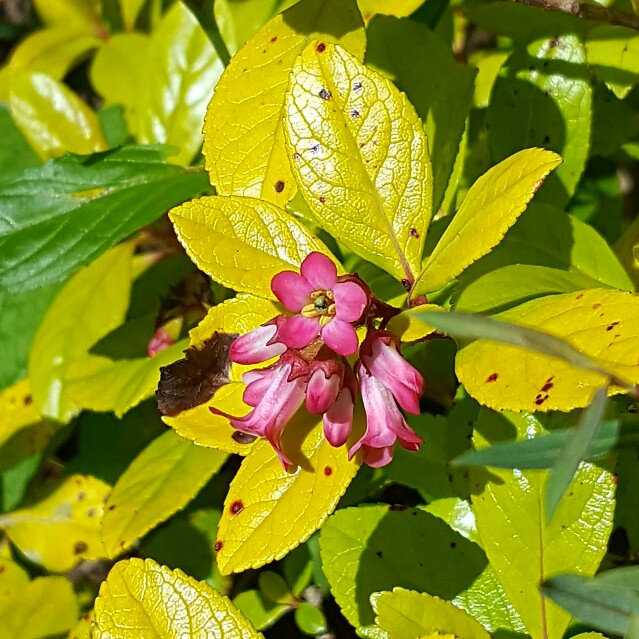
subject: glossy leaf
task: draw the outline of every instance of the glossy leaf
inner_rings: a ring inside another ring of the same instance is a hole
[[[253,625],[258,630],[264,630],[270,627],[287,612],[290,610],[289,605],[280,604],[270,601],[264,597],[263,593],[256,589],[249,589],[241,592],[233,599],[233,603],[238,609]]]
[[[29,374],[35,405],[43,416],[67,423],[78,411],[78,407],[66,394],[64,388],[64,377],[69,364],[86,353],[91,346],[121,323],[124,319],[129,300],[133,244],[122,244],[108,252],[70,279],[57,296],[48,310],[36,334],[30,353]]]
[[[186,341],[181,341],[161,351],[152,357],[131,359],[115,360],[90,354],[80,357],[70,364],[64,375],[65,391],[69,398],[79,407],[95,411],[112,411],[119,417],[148,397],[152,396],[157,386],[160,376],[160,367],[170,364],[181,357],[186,345]]]
[[[446,634],[467,639],[489,639],[490,635],[481,625],[465,612],[452,604],[438,597],[401,588],[395,588],[390,592],[382,592],[372,595],[371,602],[376,615],[376,623],[394,639],[413,639],[422,635],[439,634]]]
[[[325,616],[319,608],[303,601],[295,610],[294,616],[296,624],[301,631],[308,635],[315,636],[325,634],[328,628]]]
[[[312,234],[295,218],[273,204],[252,198],[215,196],[196,199],[179,206],[169,213],[178,237],[197,266],[222,284],[238,291],[272,299],[276,299],[270,288],[272,277],[281,270],[299,269],[299,265],[310,252],[317,251],[326,254],[336,261],[324,244]]]
[[[458,276],[466,267],[487,253],[498,243],[524,210],[548,174],[561,163],[561,159],[556,154],[542,149],[526,149],[506,159],[479,178],[470,189],[463,203],[426,262],[415,286],[415,293],[436,291]]]
[[[337,41],[362,60],[365,46],[365,36],[362,22],[354,0],[304,0],[269,21],[235,55],[220,80],[207,111],[204,127],[204,148],[205,164],[218,193],[225,195],[240,195],[259,198],[282,206],[293,198],[295,187],[285,146],[281,120],[288,80],[295,61],[306,45],[313,40]]]
[[[475,70],[456,63],[449,47],[431,30],[416,21],[387,18],[376,18],[367,30],[368,41],[366,62],[388,76],[401,91],[405,92],[423,123],[433,170],[433,211],[439,210],[456,159],[465,125],[470,110]],[[387,11],[397,15],[401,11],[396,2],[387,2]],[[416,5],[422,2],[411,2]],[[428,83],[422,80],[427,77]]]
[[[398,587],[424,592],[446,599],[451,599],[468,589],[486,566],[486,557],[478,546],[453,530],[437,517],[418,509],[380,505],[365,505],[355,508],[343,509],[334,514],[323,527],[320,534],[320,547],[324,570],[334,596],[343,613],[351,624],[357,628],[360,635],[379,636],[379,628],[374,635],[374,612],[368,599],[373,593]]]
[[[611,531],[614,506],[614,487],[610,473],[595,466],[582,465],[551,522],[546,522],[544,515],[544,496],[548,475],[546,471],[492,470],[490,474],[482,470],[471,470],[472,506],[484,549],[511,602],[521,617],[533,639],[547,636],[560,637],[568,624],[570,616],[539,594],[538,584],[549,576],[567,570],[577,571],[585,575],[593,575],[606,551],[608,537]],[[536,436],[535,425],[523,416],[482,411],[475,430],[475,446],[480,448],[512,436],[514,430],[518,439]]]
[[[0,103],[0,169],[5,179],[9,174],[18,172],[26,168],[39,165],[41,161],[29,145],[14,121],[7,106]],[[8,99],[8,79],[6,85],[0,89],[0,102]],[[3,78],[9,75],[7,68],[0,70],[0,84],[4,84]],[[6,88],[7,94],[6,98],[3,93]]]
[[[48,492],[32,504],[0,517],[0,525],[15,545],[32,561],[54,572],[66,572],[82,559],[98,559],[106,556],[100,533],[100,528],[105,500],[110,490],[108,485],[94,477],[75,475],[65,479],[48,489]]]
[[[37,72],[15,69],[11,74],[9,104],[13,117],[27,140],[42,159],[60,156],[68,152],[84,154],[105,150],[108,146],[101,130],[96,114],[74,93],[65,85],[48,75]]]
[[[142,66],[140,77],[144,79],[139,89],[138,122],[136,129],[138,141],[142,143],[166,143],[177,148],[179,152],[170,155],[171,161],[180,164],[189,164],[202,145],[201,129],[207,105],[214,87],[223,70],[223,66],[207,36],[197,20],[183,2],[176,2],[167,12],[151,35],[146,58]]]
[[[152,442],[131,464],[115,485],[107,501],[102,526],[103,541],[109,557],[114,557],[125,551],[138,539],[186,505],[218,470],[227,458],[226,454],[207,448],[197,446],[169,430]]]
[[[432,177],[427,145],[421,122],[405,95],[399,92],[392,83],[361,64],[357,59],[339,46],[317,41],[306,48],[294,66],[286,101],[285,130],[289,152],[293,157],[292,168],[299,187],[312,213],[326,230],[359,255],[388,271],[394,277],[412,283],[420,268],[422,250],[431,215]]]
[[[344,447],[334,448],[324,438],[321,423],[317,424],[317,418],[298,411],[284,431],[282,445],[298,468],[292,472],[286,472],[269,442],[263,439],[256,442],[231,483],[225,502],[216,544],[219,548],[217,555],[218,565],[223,575],[261,566],[275,559],[279,559],[308,538],[321,526],[333,510],[359,468],[357,458],[349,461]],[[273,529],[279,531],[275,538],[272,533]]]
[[[256,639],[261,637],[225,596],[216,592],[205,582],[199,582],[177,570],[171,570],[149,559],[145,560],[134,558],[116,564],[103,584],[95,604],[95,622],[92,639],[137,639],[142,636],[146,639],[179,639],[187,635],[190,639],[209,639],[213,637],[223,637],[227,639]]]
[[[169,208],[207,189],[205,174],[165,164],[158,148],[129,147],[92,157],[69,156],[0,180],[0,204],[3,209],[3,219],[0,223],[0,287],[15,293],[64,280],[82,265],[93,260],[107,249],[133,232],[157,219]]]
[[[542,200],[560,206],[565,205],[573,194],[584,170],[589,150],[591,126],[592,91],[584,47],[578,35],[569,31],[564,32],[560,29],[552,35],[532,42],[526,47],[520,44],[502,69],[502,74],[495,83],[486,117],[489,129],[488,142],[493,160],[498,161],[525,147],[539,146],[551,149],[561,155],[564,161],[542,192]],[[572,71],[565,73],[568,66]]]
[[[366,23],[376,14],[390,15],[398,17],[404,17],[408,16],[415,11],[418,7],[424,3],[424,0],[358,0],[358,5],[362,13],[363,17]]]
[[[44,448],[53,436],[54,432],[52,425],[42,420],[34,405],[28,380],[24,380],[0,393],[0,472],[12,467],[19,462]]]
[[[437,330],[425,322],[421,319],[420,312],[427,311],[440,312],[445,310],[442,307],[434,304],[424,304],[413,308],[405,310],[393,317],[389,323],[388,328],[398,336],[402,342],[413,342],[421,340]]]
[[[596,389],[607,383],[605,376],[595,370],[579,370],[562,360],[508,344],[502,344],[480,339],[463,348],[458,354],[456,361],[456,373],[467,391],[482,404],[502,410],[529,411],[569,410],[589,404]],[[499,319],[530,327],[560,339],[608,371],[630,382],[639,382],[636,366],[639,349],[639,344],[635,344],[639,317],[639,301],[634,295],[621,291],[595,289],[582,292],[550,296],[529,302],[499,315]]]

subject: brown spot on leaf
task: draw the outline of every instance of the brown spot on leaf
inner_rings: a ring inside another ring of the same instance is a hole
[[[316,47],[316,51],[319,53],[321,53],[325,51],[326,47],[325,43],[321,42],[319,43],[318,43]]]
[[[96,512],[94,508],[91,508],[87,510],[87,516],[91,518],[95,516]]]
[[[389,505],[389,510],[392,511],[405,511],[407,508],[407,506],[399,504],[393,504]]]
[[[4,573],[6,569],[6,566],[4,565],[0,565],[0,574]]]
[[[330,476],[333,474],[333,470],[332,467],[328,466],[326,466],[323,471],[325,476]]]
[[[601,304],[597,303],[595,303],[592,305],[592,309],[595,310],[601,307]]]
[[[79,555],[85,553],[88,549],[88,545],[83,541],[79,541],[75,543],[73,550],[74,555]]]
[[[360,117],[360,112],[356,109],[352,109],[350,113],[351,117],[351,118],[355,119],[359,117]]]
[[[31,405],[33,401],[32,395],[30,394],[29,394],[25,396],[23,400],[24,405],[27,406]]]
[[[538,406],[542,405],[543,403],[549,399],[549,395],[540,393],[535,397],[534,403]]]
[[[324,204],[326,201],[325,197],[321,195],[319,199],[320,203]]]
[[[579,293],[576,297],[577,300],[581,299],[581,297],[582,299],[584,295],[583,293]]]
[[[412,227],[411,228],[409,232],[411,237],[417,239],[419,239],[420,235],[416,228]]]
[[[242,501],[240,500],[236,500],[230,505],[229,510],[232,515],[236,515],[238,514],[243,510],[244,506]]]
[[[300,154],[296,153],[293,154],[293,159],[297,161],[299,161],[301,158]]]
[[[190,347],[185,352],[185,357],[169,365],[160,368],[160,380],[156,394],[159,411],[166,416],[176,416],[181,412],[207,402],[219,387],[229,382],[229,373],[231,364],[229,356],[229,349],[236,335],[215,332],[210,339],[206,340],[200,348]]]
[[[487,383],[492,383],[498,380],[498,373],[496,372],[493,373],[487,377],[486,382]]]
[[[277,41],[277,36],[273,36],[270,40],[270,43],[273,43]]]
[[[275,183],[274,188],[277,193],[281,193],[284,189],[285,188],[285,184],[283,180],[279,180]]]
[[[606,329],[607,331],[611,331],[615,326],[619,325],[619,323],[620,322],[616,321],[614,322],[613,322],[609,325],[608,325]]]
[[[109,511],[115,510],[116,506],[115,504],[111,504],[108,508]]]
[[[318,95],[321,99],[326,100],[330,99],[331,97],[331,93],[326,88],[322,88],[319,92]]]
[[[376,551],[376,556],[380,558],[382,558],[383,554],[382,551]]]
[[[231,437],[235,441],[239,444],[249,444],[254,442],[257,438],[257,437],[248,433],[244,433],[239,431],[235,431]]]
[[[83,492],[81,491],[77,493],[76,498],[78,501],[82,501],[86,496],[87,495]]]
[[[214,550],[215,552],[219,552],[222,548],[223,547],[223,543],[221,540],[217,540],[214,545]]]
[[[541,389],[541,393],[547,393],[550,389],[554,387],[554,385],[553,381],[554,377],[549,377]]]

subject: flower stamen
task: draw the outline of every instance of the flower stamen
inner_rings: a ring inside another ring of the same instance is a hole
[[[311,293],[310,297],[313,301],[309,304],[305,305],[301,310],[301,314],[305,317],[313,318],[320,317],[320,326],[324,326],[335,316],[336,308],[333,292],[328,290],[316,290]]]

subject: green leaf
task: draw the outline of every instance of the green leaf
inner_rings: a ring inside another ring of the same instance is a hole
[[[325,634],[328,628],[326,618],[320,609],[306,602],[302,602],[296,607],[294,615],[296,624],[301,631],[307,635],[314,636]]]
[[[151,35],[146,57],[141,68],[136,134],[140,143],[165,143],[177,147],[178,153],[170,155],[171,161],[181,165],[190,163],[202,145],[202,123],[212,91],[223,70],[223,66],[210,41],[197,20],[182,2],[176,2],[166,13]]]
[[[287,612],[291,609],[288,605],[278,604],[268,600],[264,596],[259,590],[253,589],[241,591],[233,600],[233,603],[238,609],[253,625],[258,630],[264,630],[270,627]]]
[[[457,155],[471,104],[475,73],[473,69],[458,64],[454,59],[449,47],[432,31],[414,20],[379,17],[371,22],[367,30],[368,41],[366,62],[390,78],[401,91],[405,92],[423,123],[433,168],[433,210],[437,211],[442,201]],[[427,83],[422,78],[429,78]]]
[[[368,599],[372,593],[402,587],[450,599],[468,589],[486,565],[485,555],[478,546],[454,531],[438,518],[420,510],[382,505],[365,505],[361,507],[338,510],[323,527],[320,534],[320,546],[324,571],[336,600],[347,620],[363,634],[374,622],[374,612]]]
[[[639,445],[633,440],[630,446],[624,446],[623,435],[619,439],[619,451],[617,455],[616,471],[618,476],[618,484],[615,517],[615,525],[625,530],[631,550],[635,553],[639,547]],[[637,433],[639,429],[635,427],[631,432],[632,436]]]
[[[69,25],[80,26],[84,26],[87,32],[101,31],[104,36],[104,27],[99,22],[100,4],[99,0],[34,0],[33,4],[45,24],[52,26],[68,27]]]
[[[317,42],[306,47],[294,66],[286,99],[285,130],[289,152],[293,157],[292,169],[299,187],[312,213],[326,230],[359,255],[388,271],[392,275],[411,284],[420,268],[423,246],[431,216],[432,176],[426,140],[418,117],[405,95],[399,92],[392,83],[366,67],[341,47],[327,42]]]
[[[67,152],[85,154],[105,150],[107,146],[96,115],[83,101],[64,84],[46,74],[12,68],[10,76],[10,87],[9,104],[13,118],[27,140],[40,157],[44,159],[60,156]]]
[[[395,588],[391,591],[372,594],[371,602],[376,615],[376,623],[394,639],[413,639],[422,635],[445,634],[466,639],[489,639],[490,635],[480,624],[465,612],[449,602],[430,595],[400,588]]]
[[[553,149],[565,160],[542,191],[541,200],[560,206],[565,205],[573,194],[584,170],[589,151],[591,124],[592,92],[583,43],[574,32],[558,32],[533,42],[526,47],[520,44],[504,67],[493,88],[492,97],[486,116],[489,146],[493,160],[497,162],[523,148],[537,146]]]
[[[161,152],[154,148],[130,147],[91,157],[69,156],[0,180],[0,287],[12,293],[21,292],[64,280],[80,266],[94,259],[110,247],[133,232],[157,219],[169,208],[208,189],[205,174],[163,163]]]
[[[593,575],[606,551],[608,537],[611,531],[614,506],[614,486],[609,472],[585,463],[580,467],[572,484],[551,522],[546,521],[544,515],[544,497],[548,476],[546,471],[493,470],[489,473],[483,470],[471,470],[472,506],[484,549],[511,602],[521,617],[533,639],[544,637],[561,637],[571,617],[539,594],[538,584],[550,575],[567,570],[576,570],[585,575]],[[534,437],[537,425],[527,420],[525,415],[501,414],[483,410],[475,427],[475,444],[479,449],[512,436],[514,429],[518,439]]]
[[[154,441],[134,460],[115,485],[107,501],[102,526],[103,541],[109,557],[114,557],[125,551],[138,539],[186,505],[204,485],[220,468],[228,456],[213,449],[200,447],[168,430]]]
[[[463,203],[426,262],[415,284],[415,293],[436,291],[458,276],[463,270],[497,245],[524,210],[548,174],[561,163],[561,158],[552,152],[534,148],[520,151],[492,168],[477,180],[470,189]]]
[[[298,468],[292,473],[285,471],[270,443],[265,440],[256,441],[230,485],[218,531],[218,565],[223,575],[261,566],[283,556],[304,541],[323,524],[355,475],[359,466],[357,459],[348,460],[344,447],[334,448],[324,438],[321,422],[314,416],[298,412],[284,431],[281,445]],[[276,538],[272,533],[273,529],[278,531]]]
[[[25,138],[13,120],[9,110],[0,104],[0,170],[4,180],[12,173],[16,173],[27,168],[39,165],[40,161],[38,157],[28,144]]]
[[[296,59],[311,40],[337,41],[362,59],[365,47],[365,33],[355,0],[303,0],[264,25],[235,55],[219,81],[208,109],[204,125],[204,148],[205,164],[218,193],[225,195],[240,195],[258,198],[283,206],[295,195],[295,186],[284,142],[282,123],[282,112],[290,73]]]
[[[572,481],[580,464],[588,455],[593,442],[600,430],[607,404],[607,386],[597,390],[590,405],[583,410],[579,420],[566,442],[551,470],[546,487],[545,513],[548,520],[552,518]]]
[[[124,26],[127,31],[131,31],[134,26],[140,12],[146,3],[147,0],[119,0]]]
[[[209,639],[214,636],[226,639],[255,639],[262,637],[228,600],[204,582],[198,582],[179,570],[172,571],[149,559],[145,561],[135,558],[117,563],[101,586],[99,595],[95,603],[95,622],[92,639],[109,639],[113,637],[120,639],[178,639],[187,636],[191,639]],[[160,607],[157,602],[166,602]]]
[[[260,591],[266,599],[274,603],[291,604],[295,604],[295,598],[292,594],[286,582],[282,576],[275,572],[271,571],[261,571],[258,576],[258,586]]]
[[[615,588],[605,584],[600,586],[597,580],[574,574],[564,574],[553,577],[542,584],[541,591],[548,597],[585,623],[604,631],[621,635],[627,631],[631,617],[639,612],[639,597],[636,593],[620,588]]]
[[[172,210],[169,215],[174,225],[178,237],[197,266],[219,282],[240,292],[250,293],[265,298],[276,299],[269,286],[273,276],[282,270],[299,269],[299,265],[310,252],[318,251],[327,255],[336,261],[326,246],[295,218],[278,207],[268,202],[251,198],[234,196],[218,196],[195,199]]]
[[[111,487],[92,476],[74,475],[40,489],[43,494],[36,495],[32,503],[8,514],[0,516],[0,526],[12,541],[28,559],[52,572],[67,572],[82,559],[98,559],[106,556],[100,533],[104,504]]]
[[[133,245],[128,243],[117,246],[71,278],[56,297],[46,313],[34,339],[29,358],[29,376],[35,403],[41,415],[67,423],[78,411],[78,406],[65,394],[64,379],[68,365],[85,354],[92,345],[124,321],[129,299],[131,276]]]

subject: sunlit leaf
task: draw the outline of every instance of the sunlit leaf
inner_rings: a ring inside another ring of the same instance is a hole
[[[392,592],[386,591],[372,595],[371,602],[376,615],[376,623],[394,639],[409,639],[433,633],[447,634],[466,639],[489,639],[490,636],[484,628],[468,614],[447,601],[430,595],[401,588],[394,588]]]
[[[101,0],[34,0],[33,4],[37,12],[45,23],[50,26],[67,28],[71,25],[83,27],[89,33],[105,35],[104,28],[99,20]]]
[[[141,639],[180,639],[186,636],[190,639],[210,639],[217,636],[226,639],[256,639],[261,637],[225,596],[219,594],[205,582],[199,582],[177,570],[172,570],[149,559],[145,560],[134,558],[116,564],[103,584],[95,604],[95,622],[92,639]]]
[[[432,311],[436,312],[445,310],[441,307],[434,304],[424,304],[414,308],[405,310],[393,317],[389,323],[388,328],[399,337],[402,342],[412,342],[420,340],[437,330],[425,322],[420,318],[420,313],[424,311]]]
[[[93,619],[93,611],[87,612],[82,615],[76,624],[69,633],[66,639],[91,639],[91,630]]]
[[[217,549],[217,562],[223,575],[261,566],[283,556],[304,541],[323,524],[355,475],[359,466],[357,459],[348,461],[346,447],[334,448],[324,438],[321,422],[317,425],[315,417],[299,412],[287,426],[282,439],[282,446],[298,468],[292,472],[285,471],[270,443],[265,440],[259,440],[244,460],[230,486],[218,532]],[[278,530],[276,537],[271,533]]]
[[[103,541],[109,557],[114,557],[125,551],[138,539],[186,505],[226,460],[227,455],[212,449],[198,446],[169,430],[150,444],[131,464],[115,485],[106,503],[102,526]]]
[[[197,266],[219,282],[238,291],[275,299],[270,287],[273,276],[283,270],[298,269],[302,261],[310,252],[317,251],[327,254],[335,261],[326,246],[312,234],[295,218],[273,204],[252,198],[215,196],[192,200],[172,210],[170,216],[180,240]]]
[[[376,14],[390,15],[398,17],[403,17],[408,16],[415,11],[418,7],[424,3],[424,0],[358,0],[358,5],[362,14],[363,19],[367,22]]]
[[[471,470],[471,501],[483,547],[508,596],[533,638],[562,635],[571,616],[539,594],[538,584],[549,576],[567,570],[575,570],[584,575],[593,575],[606,551],[608,537],[611,531],[614,508],[614,488],[611,473],[588,463],[579,468],[576,476],[550,523],[546,521],[544,513],[545,489],[548,477],[547,471],[491,470],[490,474],[483,470]],[[512,437],[514,430],[518,439],[535,436],[535,425],[523,416],[482,411],[475,429],[475,445],[479,448]]]
[[[82,559],[96,559],[106,557],[100,529],[105,501],[110,490],[109,486],[96,478],[88,476],[74,475],[48,488],[46,494],[32,504],[0,517],[0,525],[15,545],[32,561],[54,572],[66,572]]]
[[[548,174],[562,161],[555,153],[541,149],[526,149],[506,159],[479,178],[470,189],[462,205],[427,260],[415,286],[415,293],[437,291],[456,277],[468,266],[487,253],[498,243],[524,210]]]
[[[123,244],[116,247],[76,274],[62,289],[49,308],[35,336],[30,355],[29,366],[29,375],[35,404],[41,414],[63,422],[69,421],[78,411],[78,407],[66,394],[64,388],[64,377],[69,363],[86,354],[91,346],[123,322],[128,304],[131,278],[132,244]]]
[[[310,41],[322,39],[327,42],[338,42],[362,60],[365,46],[365,35],[360,15],[354,0],[304,0],[268,22],[235,55],[219,82],[207,112],[204,128],[204,152],[207,168],[218,193],[226,195],[234,194],[259,198],[282,206],[292,199],[295,189],[281,123],[283,106],[290,73],[296,59]]]
[[[293,156],[292,167],[299,187],[309,207],[322,226],[355,252],[411,285],[420,269],[422,251],[431,214],[432,178],[427,146],[421,123],[411,104],[390,82],[364,66],[353,56],[339,46],[320,41],[308,46],[294,66],[286,102],[285,130],[289,152]]]
[[[119,0],[125,29],[129,31],[132,29],[140,12],[146,3],[147,0]]]

